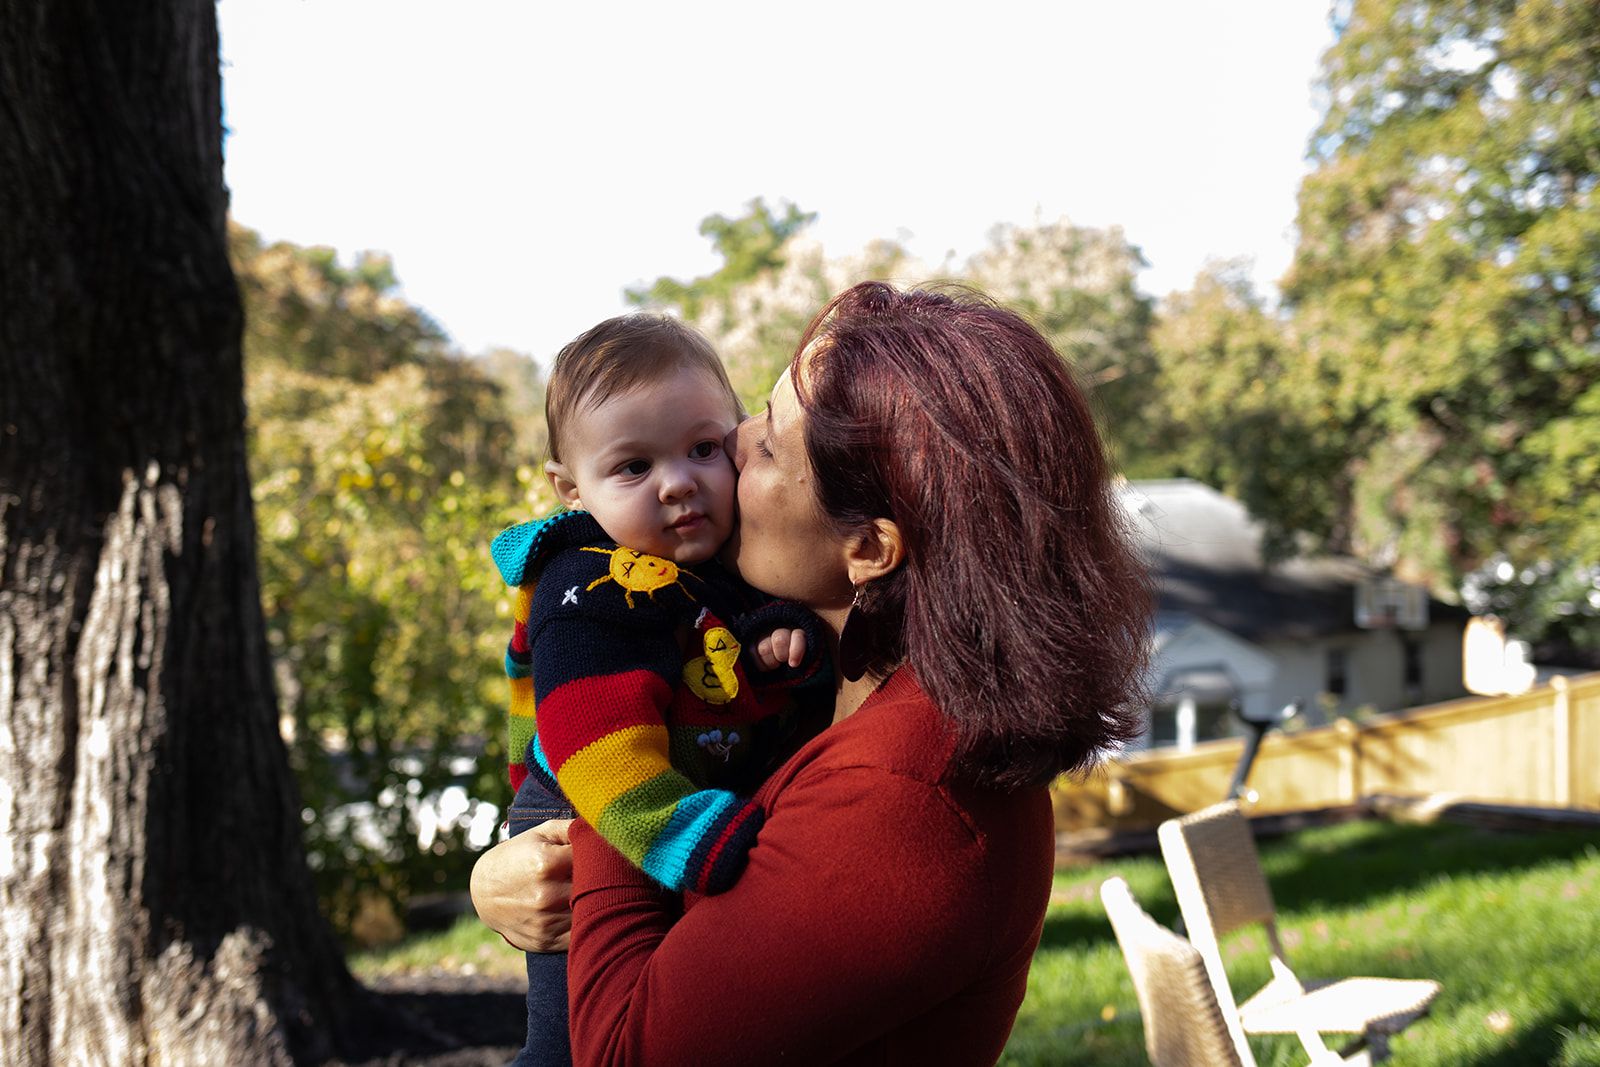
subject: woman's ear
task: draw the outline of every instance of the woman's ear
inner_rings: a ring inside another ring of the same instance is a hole
[[[552,460],[544,464],[544,474],[563,505],[571,509],[582,509],[578,488],[565,464]]]
[[[864,530],[850,539],[846,551],[847,572],[852,586],[857,586],[888,575],[903,564],[905,555],[904,541],[897,524],[891,519],[877,518]]]

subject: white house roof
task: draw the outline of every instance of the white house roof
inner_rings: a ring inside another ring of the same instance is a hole
[[[1239,502],[1191,478],[1126,482],[1119,492],[1138,542],[1157,577],[1159,610],[1196,617],[1252,642],[1277,639],[1302,639],[1356,631],[1354,605],[1356,583],[1377,573],[1354,558],[1339,556],[1297,557],[1268,565],[1262,554],[1262,528]],[[1466,617],[1462,609],[1436,602],[1432,606],[1434,617]]]
[[[1274,661],[1259,647],[1190,613],[1162,611],[1156,614],[1152,635],[1150,676],[1158,695],[1180,688],[1241,692],[1261,690],[1271,683],[1276,669]]]

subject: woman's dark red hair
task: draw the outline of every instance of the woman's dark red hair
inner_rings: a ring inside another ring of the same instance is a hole
[[[905,539],[906,564],[869,586],[861,602],[871,624],[873,667],[879,672],[906,661],[957,732],[956,777],[1005,789],[1046,783],[1064,771],[1086,768],[1106,747],[1138,735],[1151,599],[1148,574],[1128,538],[1087,396],[1051,345],[1027,321],[971,292],[902,291],[870,281],[839,294],[810,324],[792,368],[805,417],[805,444],[823,510],[846,536],[882,516],[894,520]]]

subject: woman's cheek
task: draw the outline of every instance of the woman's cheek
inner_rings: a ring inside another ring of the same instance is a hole
[[[739,473],[735,485],[735,495],[739,510],[739,520],[742,528],[747,524],[747,516],[757,508],[756,497],[756,484],[759,479],[759,472],[752,466],[747,463]]]

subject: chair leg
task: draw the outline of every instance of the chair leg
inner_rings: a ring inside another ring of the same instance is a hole
[[[1380,1060],[1383,1055],[1387,1055],[1387,1048],[1385,1044],[1381,1056],[1375,1048],[1373,1039],[1376,1035],[1364,1033],[1343,1045],[1337,1052],[1340,1062],[1350,1067],[1369,1067]]]

